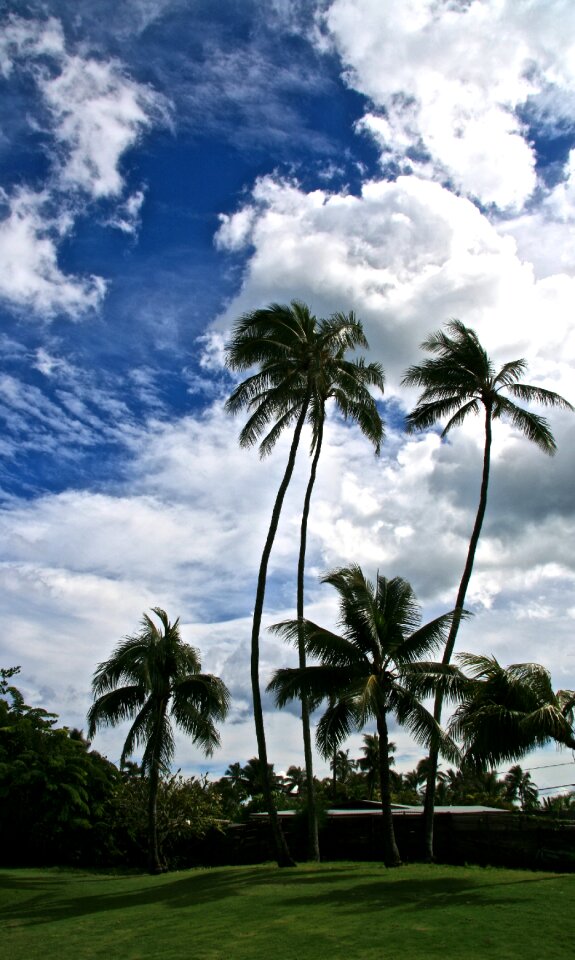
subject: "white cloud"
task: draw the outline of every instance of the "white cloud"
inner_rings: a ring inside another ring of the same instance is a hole
[[[110,196],[119,196],[124,188],[124,179],[119,167],[123,154],[136,144],[141,133],[161,116],[164,100],[154,91],[133,81],[124,74],[120,65],[112,61],[105,62],[75,55],[67,55],[57,76],[40,76],[39,88],[52,114],[54,121],[53,133],[63,152],[59,177],[64,188],[80,189],[95,199]]]
[[[527,105],[548,123],[562,115],[575,90],[575,10],[565,3],[540,0],[526,5],[510,0],[489,0],[460,4],[431,0],[406,0],[400,4],[378,0],[333,0],[325,14],[324,23],[342,59],[348,84],[368,96],[376,108],[367,112],[362,126],[373,135],[382,152],[382,162],[396,161],[417,172],[449,179],[456,188],[484,203],[520,210],[536,187],[535,157],[518,110]]]
[[[537,283],[531,265],[518,257],[514,238],[500,234],[469,200],[455,196],[440,185],[413,176],[364,184],[361,197],[317,191],[307,194],[296,184],[265,177],[257,182],[248,203],[224,220],[216,239],[221,248],[238,250],[241,238],[248,257],[242,290],[220,321],[224,325],[253,305],[296,297],[307,300],[320,315],[353,308],[364,321],[372,349],[384,364],[388,377],[388,394],[396,393],[403,369],[417,357],[418,344],[426,334],[453,316],[476,328],[494,358],[504,360],[529,352],[530,367],[552,389],[569,393],[575,350],[572,319],[572,280],[556,278]],[[242,229],[234,229],[237,215]]]
[[[64,212],[55,216],[52,212],[52,199],[47,191],[37,193],[23,186],[9,195],[0,188],[0,202],[8,211],[0,223],[0,297],[18,309],[30,309],[47,318],[59,312],[75,316],[98,307],[105,295],[106,283],[101,277],[82,278],[65,274],[58,265],[58,245],[74,226],[71,218]]]
[[[30,118],[46,136],[51,168],[42,189],[22,186],[0,194],[8,213],[0,223],[0,297],[17,309],[25,308],[47,319],[61,313],[74,317],[100,306],[106,291],[106,282],[100,277],[83,278],[66,275],[57,263],[61,240],[71,235],[76,219],[92,201],[114,201],[114,209],[104,221],[132,235],[136,230],[145,192],[140,189],[125,197],[126,180],[120,165],[127,151],[136,146],[145,129],[168,120],[167,101],[152,89],[130,79],[118,61],[92,58],[84,52],[69,53],[61,24],[54,17],[43,21],[9,17],[0,44],[0,67],[8,82],[21,70],[34,77],[41,103],[48,112],[50,122],[40,112],[41,120]]]

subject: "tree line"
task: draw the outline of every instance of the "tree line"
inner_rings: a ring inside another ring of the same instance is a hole
[[[93,749],[80,730],[57,726],[58,717],[41,708],[28,706],[12,680],[18,669],[0,670],[0,863],[5,866],[46,865],[150,867],[149,798],[151,779],[144,766],[125,759],[119,767]],[[261,764],[256,756],[245,763],[231,762],[222,778],[211,781],[205,776],[187,778],[163,768],[156,785],[154,850],[163,869],[192,866],[203,862],[207,845],[220,844],[228,823],[246,822],[253,813],[266,811]],[[540,801],[529,772],[514,764],[503,777],[470,763],[438,772],[437,802],[443,804],[478,804],[562,816],[575,814],[575,792]],[[360,758],[351,758],[349,749],[335,749],[329,761],[331,775],[313,782],[320,820],[329,806],[381,800],[379,784],[380,746],[377,734],[364,734]],[[305,818],[306,794],[306,768],[295,765],[278,774],[271,763],[267,772],[276,804]],[[400,773],[394,769],[395,744],[388,742],[391,802],[410,805],[422,803],[429,761],[424,757],[413,770]]]

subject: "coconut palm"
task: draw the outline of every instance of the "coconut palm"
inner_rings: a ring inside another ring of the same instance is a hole
[[[575,750],[575,691],[567,690],[553,691],[551,677],[547,669],[537,663],[520,663],[504,667],[493,657],[465,653],[458,656],[458,663],[468,671],[469,681],[463,692],[462,701],[454,713],[450,723],[450,732],[461,742],[467,763],[483,768],[520,759],[533,749],[546,745],[551,740]]]
[[[354,729],[360,729],[370,720],[375,720],[379,742],[379,767],[385,863],[399,865],[400,859],[394,835],[391,807],[388,718],[394,715],[399,723],[406,726],[418,742],[428,745],[435,736],[449,756],[455,756],[457,752],[451,740],[440,731],[432,716],[419,702],[440,686],[447,697],[458,696],[463,678],[458,668],[420,661],[420,657],[441,646],[452,617],[448,613],[421,627],[421,614],[410,585],[400,577],[389,580],[378,574],[375,586],[367,580],[359,566],[354,565],[328,573],[322,581],[335,587],[339,594],[341,636],[304,619],[304,636],[307,655],[319,661],[318,665],[277,670],[269,686],[280,706],[305,693],[314,707],[327,699],[329,705],[317,728],[318,747],[325,756],[331,747],[344,741]],[[289,641],[297,643],[299,620],[275,624],[272,629]]]
[[[375,387],[383,392],[384,384],[383,370],[379,363],[366,364],[363,359],[349,360],[345,358],[346,345],[342,344],[333,354],[323,351],[315,378],[315,385],[310,408],[310,420],[312,424],[311,467],[302,510],[297,578],[297,615],[300,625],[298,644],[299,667],[304,670],[306,663],[305,642],[302,628],[305,602],[305,564],[309,513],[323,441],[327,403],[332,401],[337,411],[346,419],[356,421],[365,437],[372,442],[377,456],[384,437],[384,424],[368,387]],[[305,696],[301,700],[308,814],[309,856],[314,860],[320,859],[317,812],[314,793],[311,737],[309,709]],[[357,322],[351,313],[348,317],[338,314],[327,322],[321,322],[326,326]],[[357,332],[357,344],[367,348],[368,344],[363,335]]]
[[[368,799],[372,800],[379,778],[379,768],[380,764],[379,749],[379,739],[377,733],[363,735],[363,744],[362,748],[363,755],[358,761],[358,768],[365,775],[368,795]],[[388,745],[389,764],[390,768],[394,766],[395,762],[394,754],[396,750],[396,744],[389,740]]]
[[[209,756],[221,741],[214,722],[224,720],[229,706],[229,693],[223,681],[216,676],[201,673],[199,650],[181,641],[178,619],[171,624],[165,611],[156,606],[152,611],[161,623],[159,628],[147,614],[143,615],[139,633],[127,637],[118,645],[109,659],[99,664],[93,677],[92,689],[95,699],[88,713],[88,737],[93,737],[98,728],[117,725],[128,719],[133,721],[123,746],[121,764],[139,747],[143,747],[142,768],[149,778],[148,813],[149,862],[152,873],[163,870],[158,846],[157,825],[157,800],[161,772],[168,772],[175,748],[172,721]]]
[[[379,364],[365,364],[364,360],[347,361],[345,352],[367,344],[361,323],[354,316],[338,313],[325,320],[318,320],[304,303],[293,300],[290,305],[273,304],[245,315],[237,322],[227,347],[227,363],[231,370],[245,371],[257,365],[258,370],[237,386],[227,402],[226,409],[234,415],[246,407],[250,415],[240,434],[240,445],[249,447],[260,440],[260,456],[269,454],[283,431],[292,425],[294,429],[287,465],[276,498],[260,564],[252,626],[251,649],[251,679],[258,753],[263,766],[267,769],[267,751],[259,682],[259,643],[268,565],[285,495],[291,479],[303,427],[307,421],[312,429],[312,467],[303,509],[298,567],[298,616],[303,617],[305,556],[308,514],[322,442],[327,402],[332,399],[345,419],[354,419],[378,451],[384,427],[369,389],[370,385],[383,388],[383,373]],[[310,833],[311,856],[317,859],[319,855],[315,807],[309,711],[304,699],[301,703]],[[292,862],[277,819],[271,786],[267,783],[265,791],[279,864],[287,865]],[[306,665],[303,641],[300,645],[300,665]]]
[[[402,384],[422,388],[417,405],[407,418],[408,432],[429,428],[448,417],[441,436],[445,437],[454,427],[458,426],[471,414],[477,415],[483,410],[485,429],[483,468],[478,508],[454,608],[455,613],[444,650],[443,663],[449,664],[453,653],[487,504],[493,420],[505,419],[549,456],[555,454],[556,444],[548,423],[544,418],[517,404],[516,400],[573,410],[572,405],[557,393],[520,382],[526,368],[526,360],[520,359],[506,363],[497,371],[474,331],[458,320],[452,320],[441,330],[430,335],[420,346],[435,356],[407,369]],[[425,802],[425,842],[428,859],[433,859],[433,815],[438,756],[437,747],[432,744]],[[442,697],[439,691],[435,699],[434,715],[438,723],[441,719]]]
[[[539,805],[537,788],[532,780],[531,775],[528,771],[524,771],[520,765],[516,764],[510,768],[504,779],[504,786],[506,799],[512,802],[519,801],[522,811],[528,811],[536,809]]]

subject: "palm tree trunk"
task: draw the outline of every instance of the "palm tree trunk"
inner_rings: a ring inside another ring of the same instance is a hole
[[[159,768],[157,763],[154,763],[150,769],[149,780],[148,811],[148,852],[149,872],[152,874],[158,874],[163,872],[163,866],[160,859],[157,830],[157,802],[159,786]]]
[[[317,472],[317,468],[322,446],[324,419],[324,408],[322,404],[321,418],[317,426],[316,444],[303,506],[300,536],[300,548],[298,561],[297,584],[298,651],[299,657],[299,668],[303,670],[306,666],[305,638],[303,629],[305,585],[305,563],[307,536],[307,529],[311,499]],[[308,829],[308,855],[310,860],[318,862],[320,857],[317,811],[313,776],[313,762],[308,697],[302,693],[301,702],[301,710],[306,778],[306,790]]]
[[[259,677],[259,641],[269,560],[286,492],[293,473],[298,445],[307,414],[309,397],[303,404],[294,432],[285,473],[276,496],[269,528],[260,563],[253,617],[251,641],[251,678],[255,729],[262,775],[263,790],[270,821],[278,866],[283,867],[295,865],[288,848],[277,814],[269,772]]]
[[[401,865],[401,860],[395,837],[391,804],[391,782],[388,747],[389,742],[387,725],[385,715],[377,717],[377,726],[379,741],[379,766],[384,850],[384,862],[387,867],[395,867]]]
[[[154,720],[155,729],[152,735],[154,740],[152,752],[152,758],[149,771],[148,818],[148,850],[149,872],[153,874],[158,874],[164,871],[164,866],[160,858],[157,828],[157,802],[159,789],[160,771],[160,740],[167,708],[167,702],[160,700],[156,702],[158,711]]]
[[[482,478],[479,502],[475,521],[469,545],[467,557],[456,600],[453,619],[450,628],[442,660],[443,664],[449,664],[452,656],[464,607],[465,599],[473,568],[476,553],[486,509],[490,469],[490,459],[492,436],[492,404],[485,404],[485,441]],[[429,764],[424,805],[424,851],[426,859],[431,862],[434,858],[433,837],[435,790],[439,752],[437,742],[432,742],[429,757]],[[434,718],[440,725],[443,700],[442,694],[438,692],[435,697],[434,710]]]

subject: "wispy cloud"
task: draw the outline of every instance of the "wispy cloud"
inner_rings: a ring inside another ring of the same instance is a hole
[[[106,294],[106,281],[98,276],[84,278],[66,274],[57,261],[63,240],[71,235],[77,218],[84,213],[88,204],[112,200],[116,206],[103,219],[127,233],[134,233],[145,192],[140,188],[126,196],[127,182],[120,165],[124,156],[151,126],[167,122],[168,110],[166,99],[150,88],[132,80],[118,61],[92,58],[86,51],[69,52],[62,26],[58,19],[30,20],[11,15],[5,22],[0,47],[0,67],[8,85],[22,71],[34,80],[38,93],[36,124],[41,128],[51,164],[42,189],[23,185],[2,191],[1,199],[6,212],[0,226],[0,294],[6,304],[48,319],[60,313],[75,317],[98,307]]]

